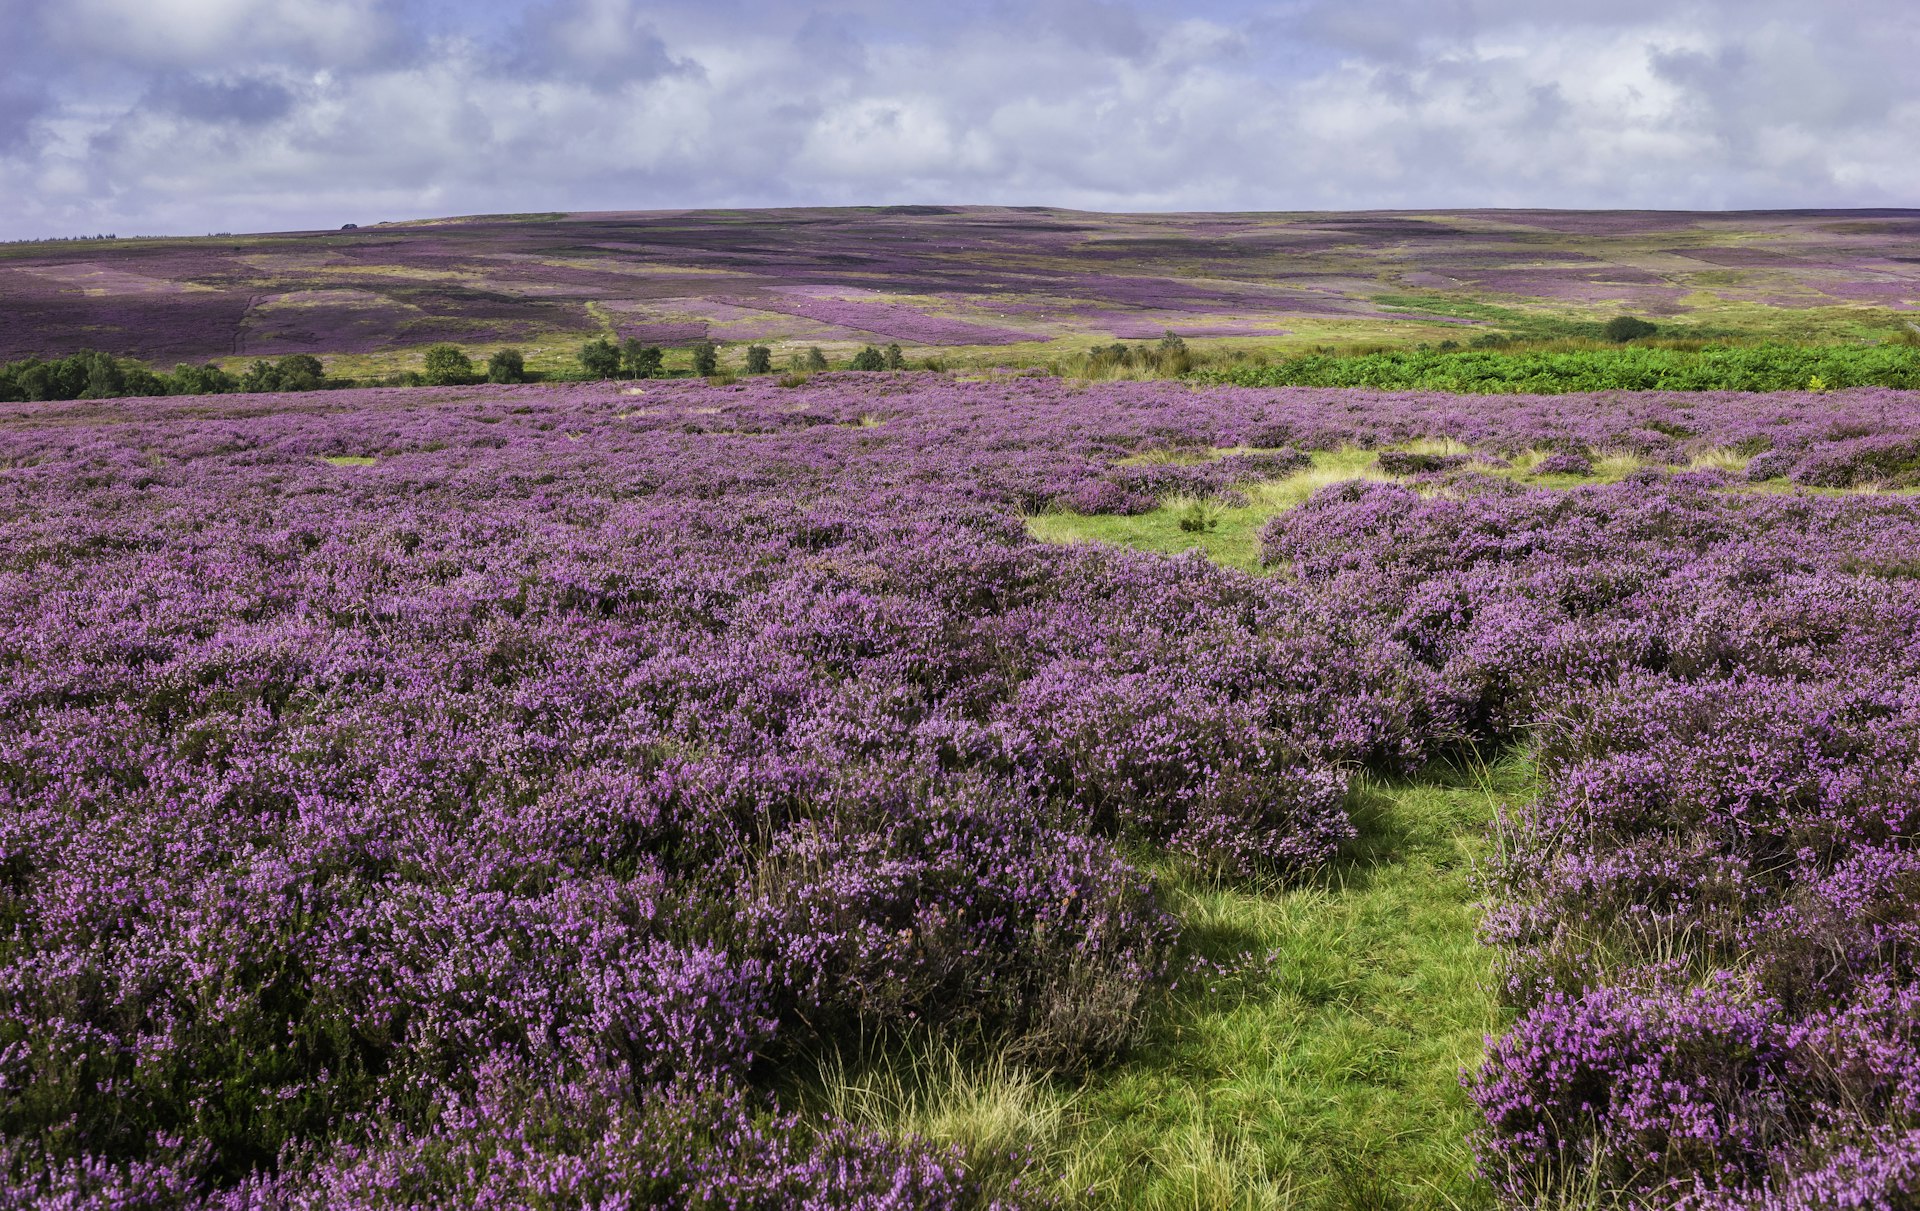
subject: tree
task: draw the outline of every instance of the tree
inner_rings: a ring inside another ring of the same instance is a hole
[[[807,371],[824,371],[828,369],[827,359],[821,350],[816,346],[810,347],[806,352],[804,366]]]
[[[325,372],[321,359],[309,354],[292,354],[281,358],[276,367],[279,384],[277,390],[288,391],[314,390],[325,386]]]
[[[256,358],[248,367],[242,378],[242,390],[249,393],[274,391],[278,389],[278,376],[276,367],[268,360]]]
[[[487,363],[487,382],[504,384],[524,382],[526,378],[523,354],[519,350],[510,348],[496,351],[489,356]]]
[[[624,371],[631,377],[637,379],[647,379],[661,377],[663,364],[663,352],[658,346],[641,344],[636,338],[630,338],[622,344],[622,362]]]
[[[747,347],[745,361],[745,372],[749,374],[763,374],[770,373],[772,369],[771,349],[766,345],[754,344]]]
[[[608,338],[600,337],[585,344],[580,351],[579,360],[583,371],[590,377],[602,379],[612,378],[618,374],[620,369],[620,350]]]
[[[862,348],[852,359],[851,368],[860,371],[877,371],[885,368],[885,359],[879,350],[871,345]]]
[[[1621,315],[1610,320],[1604,325],[1603,332],[1607,340],[1617,343],[1625,343],[1652,335],[1658,330],[1654,324],[1633,316]]]
[[[323,363],[311,354],[289,354],[274,362],[256,358],[237,384],[224,389],[250,392],[282,392],[316,390],[327,386]],[[182,393],[200,393],[195,390]]]
[[[423,380],[430,385],[451,385],[471,382],[475,376],[472,361],[458,346],[448,343],[439,343],[429,347],[426,352],[422,373]]]
[[[234,377],[211,363],[198,367],[186,364],[178,364],[168,377],[167,392],[172,395],[199,395],[225,393],[238,391],[240,384]]]
[[[692,363],[695,374],[703,376],[714,376],[718,369],[718,351],[710,341],[702,340],[692,347]]]
[[[905,368],[905,361],[901,347],[896,343],[889,343],[884,349],[885,368],[889,370],[901,370]]]

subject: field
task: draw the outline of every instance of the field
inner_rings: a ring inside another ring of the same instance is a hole
[[[0,404],[0,1202],[23,1206],[908,1208],[1911,1208],[1920,1190],[1920,395],[1899,391],[1478,396],[885,373],[772,380],[499,386]],[[458,242],[461,224],[336,237]]]
[[[518,346],[536,370],[566,369],[583,341],[603,334],[662,346],[771,344],[779,357],[817,345],[838,362],[864,344],[900,343],[917,361],[936,356],[953,365],[1043,364],[1113,341],[1153,340],[1168,330],[1217,350],[1268,354],[1470,340],[1491,334],[1536,341],[1594,339],[1602,322],[1624,312],[1656,321],[1666,336],[1692,340],[1877,341],[1906,330],[1920,297],[1914,211],[1752,212],[1748,213],[1484,211],[1205,215],[1106,215],[1038,208],[874,208],[485,216],[324,232],[0,245],[0,361],[94,349],[168,365],[217,359],[236,370],[253,358],[318,353],[336,375],[366,379],[417,367],[427,345],[450,340],[476,353]]]

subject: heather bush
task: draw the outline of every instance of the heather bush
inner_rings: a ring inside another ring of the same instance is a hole
[[[1375,459],[1380,469],[1388,474],[1401,476],[1432,473],[1456,469],[1467,465],[1471,460],[1470,456],[1462,454],[1442,454],[1402,451],[1383,451]]]
[[[1759,1187],[1715,1192],[1686,1201],[1688,1211],[1859,1211],[1902,1211],[1920,1199],[1920,1131],[1885,1128],[1859,1136],[1838,1136],[1808,1141],[1808,1149],[1814,1160]]]
[[[1166,961],[1172,930],[1143,879],[1115,857],[1110,848],[1011,786],[979,783],[938,791],[885,792],[871,802],[795,828],[772,847],[740,912],[748,936],[770,957],[782,998],[818,1031],[963,1024],[990,1029],[1022,1053],[1057,1062],[1108,1054],[1129,1042],[1138,1024],[1137,1006]]]
[[[1841,488],[1873,483],[1894,487],[1920,486],[1920,439],[1897,435],[1875,435],[1815,445],[1791,472],[1795,482],[1811,486]]]
[[[1784,451],[1767,450],[1754,455],[1746,467],[1746,478],[1751,482],[1762,482],[1782,478],[1791,473],[1798,459],[1793,455]]]
[[[1769,1149],[1792,1137],[1779,1068],[1783,1053],[1767,1006],[1727,980],[1692,989],[1599,987],[1579,994],[1550,993],[1493,1046],[1471,1089],[1490,1126],[1483,1138],[1482,1166],[1504,1194],[1522,1206],[1569,1184],[1576,1174],[1614,1195],[1673,1197],[1676,1182],[1682,1191],[1745,1184],[1761,1176]]]
[[[1305,469],[1311,465],[1311,456],[1291,447],[1231,454],[1216,461],[1211,469],[1225,484],[1244,483],[1260,480],[1280,479]]]
[[[1550,455],[1532,467],[1532,474],[1543,476],[1554,475],[1563,475],[1584,477],[1593,475],[1593,464],[1586,455],[1575,451],[1561,451]]]
[[[1270,735],[1225,696],[1177,689],[1139,674],[1115,675],[1074,663],[1046,668],[1024,684],[1016,714],[1051,784],[1069,794],[1101,828],[1167,844],[1203,869],[1243,876],[1263,871],[1296,875],[1327,861],[1354,832],[1341,806],[1347,779],[1335,770],[1315,766],[1289,755],[1287,737]]]

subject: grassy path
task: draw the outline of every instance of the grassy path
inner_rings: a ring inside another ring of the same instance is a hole
[[[1477,944],[1472,871],[1497,804],[1515,802],[1530,793],[1530,770],[1511,762],[1483,772],[1441,772],[1412,784],[1361,786],[1352,807],[1363,834],[1344,859],[1307,886],[1274,891],[1163,881],[1171,905],[1186,923],[1191,951],[1227,970],[1222,976],[1185,980],[1153,1022],[1147,1041],[1120,1062],[1082,1077],[1040,1077],[1019,1068],[935,1051],[894,1066],[830,1074],[828,1104],[853,1119],[963,1145],[983,1166],[1014,1149],[1030,1150],[1040,1175],[1069,1206],[1191,1211],[1282,1208],[1355,1210],[1489,1207],[1487,1192],[1475,1179],[1467,1137],[1473,1117],[1457,1076],[1481,1054],[1483,1036],[1501,1027],[1487,952]]]
[[[1489,1205],[1472,1172],[1471,1113],[1457,1076],[1480,1056],[1483,1037],[1501,1026],[1487,952],[1478,945],[1471,875],[1496,804],[1527,794],[1526,770],[1508,765],[1487,776],[1441,776],[1414,785],[1362,788],[1354,810],[1363,835],[1346,860],[1312,884],[1275,894],[1175,886],[1174,901],[1201,952],[1223,965],[1248,952],[1265,961],[1178,1002],[1137,1055],[1064,1094],[1071,1122],[1061,1169],[1086,1205],[1159,1209],[1221,1207],[1370,1209]]]

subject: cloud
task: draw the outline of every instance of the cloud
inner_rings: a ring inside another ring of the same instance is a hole
[[[433,0],[0,0],[42,70],[18,74],[0,97],[0,234],[267,228],[492,210],[973,201],[1111,208],[1274,209],[1499,205],[1697,207],[1904,205],[1920,196],[1920,82],[1900,58],[1920,37],[1920,11],[1896,0],[1859,0],[1849,21],[1826,21],[1786,0],[1570,0],[1547,9],[1527,0],[1296,0],[1280,5],[1225,0],[1177,5],[1105,0],[960,0],[936,6],[854,0],[814,7],[758,1],[551,0],[462,4]]]

